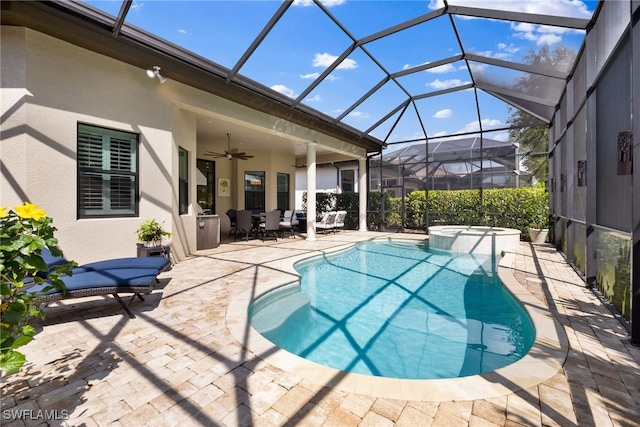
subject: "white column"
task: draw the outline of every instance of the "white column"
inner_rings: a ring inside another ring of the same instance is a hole
[[[359,158],[359,178],[358,182],[359,204],[359,231],[367,231],[367,181],[366,162],[366,158]]]
[[[307,210],[306,214],[307,222],[307,240],[312,241],[316,240],[315,228],[316,210],[316,143],[312,142],[307,144]]]

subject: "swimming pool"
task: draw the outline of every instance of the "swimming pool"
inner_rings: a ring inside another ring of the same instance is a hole
[[[488,256],[453,253],[431,250],[421,241],[374,240],[361,243],[346,251],[300,262],[295,266],[301,276],[300,283],[278,288],[261,296],[249,306],[250,325],[277,346],[311,361],[343,371],[390,378],[420,379],[453,378],[475,375],[496,370],[520,360],[530,350],[535,338],[534,327],[526,312],[501,283],[492,270],[493,264]]]

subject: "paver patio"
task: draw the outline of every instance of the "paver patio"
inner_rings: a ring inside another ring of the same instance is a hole
[[[640,348],[630,346],[627,329],[552,247],[521,244],[512,266],[514,276],[558,318],[571,345],[563,368],[555,376],[535,386],[493,398],[468,401],[407,401],[346,392],[313,382],[264,362],[265,354],[255,354],[229,332],[225,319],[226,309],[233,298],[264,283],[295,279],[291,273],[277,268],[279,261],[306,253],[315,253],[369,238],[386,235],[382,233],[345,232],[320,237],[314,242],[299,238],[229,243],[199,253],[175,265],[172,270],[161,274],[158,288],[142,302],[134,302],[131,307],[137,317],[130,320],[112,298],[98,298],[71,300],[50,305],[35,341],[25,348],[28,362],[22,372],[2,377],[2,426],[68,425],[73,426],[342,426],[561,426],[637,426],[640,419]]]

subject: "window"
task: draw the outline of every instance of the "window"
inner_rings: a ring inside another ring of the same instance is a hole
[[[289,209],[289,174],[283,173],[277,173],[277,208],[282,211]]]
[[[260,212],[264,212],[265,206],[265,172],[263,171],[259,172],[255,171],[253,172],[245,172],[245,209]]]
[[[341,188],[343,192],[355,192],[355,170],[341,170]]]
[[[178,151],[179,157],[178,163],[179,169],[179,184],[178,182],[179,190],[179,214],[183,215],[188,213],[188,205],[189,201],[188,194],[189,189],[188,172],[188,152],[180,146]]]
[[[82,124],[78,124],[78,146],[77,156],[78,178],[78,218],[109,217],[125,217],[138,215],[138,135],[131,133]]]

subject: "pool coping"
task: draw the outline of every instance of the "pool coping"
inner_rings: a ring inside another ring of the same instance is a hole
[[[561,325],[544,304],[527,290],[513,275],[512,266],[515,260],[515,252],[504,252],[498,264],[498,275],[505,286],[516,298],[528,313],[536,329],[536,338],[529,352],[522,359],[508,366],[483,374],[458,378],[436,379],[403,379],[379,377],[341,371],[310,361],[279,348],[251,327],[248,318],[248,310],[252,301],[275,289],[296,282],[284,279],[281,283],[258,284],[253,290],[247,290],[231,300],[226,312],[226,326],[234,338],[243,346],[269,364],[314,383],[348,392],[393,399],[420,401],[462,401],[491,398],[507,395],[539,384],[556,375],[565,362],[568,352],[568,339]],[[338,252],[352,247],[355,243],[337,245],[330,249],[320,250],[278,261],[277,268],[298,277],[293,265],[297,262],[314,256]],[[426,239],[423,235],[419,237],[411,236],[395,236],[390,240],[417,239]],[[381,238],[365,239],[363,240],[377,240]]]

